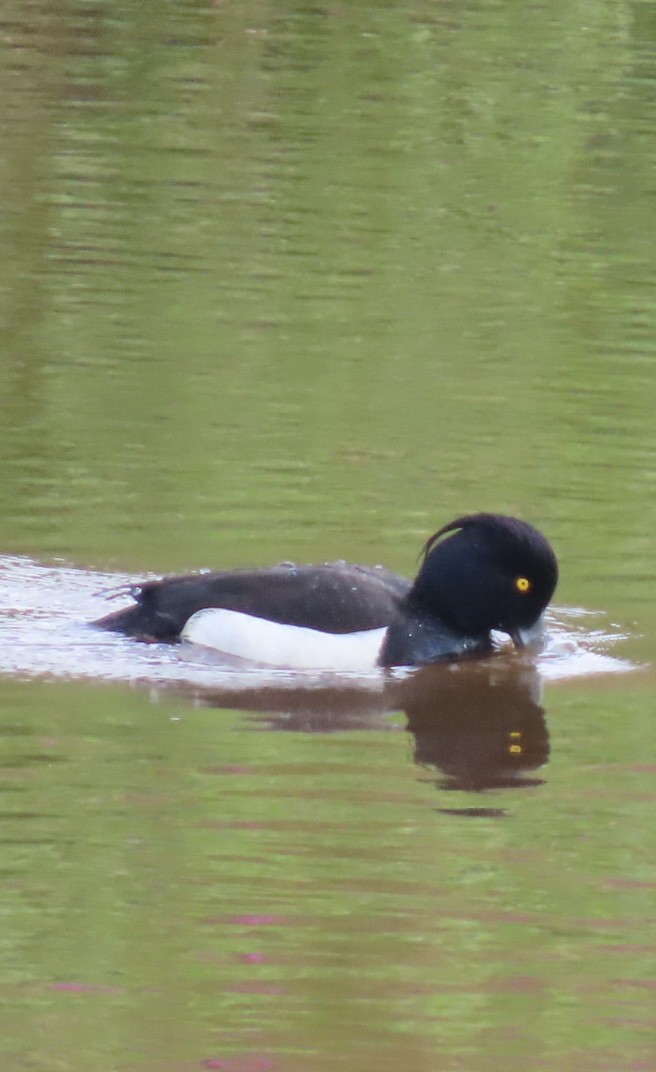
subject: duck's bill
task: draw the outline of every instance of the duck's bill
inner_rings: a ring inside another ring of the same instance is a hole
[[[544,615],[542,615],[534,624],[526,628],[519,628],[511,632],[510,636],[516,647],[522,649],[530,647],[533,648],[540,648],[544,645],[545,635],[545,630]]]

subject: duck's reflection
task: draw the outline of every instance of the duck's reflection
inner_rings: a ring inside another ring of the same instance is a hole
[[[544,711],[540,701],[540,678],[535,668],[504,663],[500,659],[497,665],[459,665],[452,667],[431,667],[421,671],[405,682],[399,700],[407,718],[407,727],[414,739],[414,758],[417,764],[438,769],[442,788],[479,790],[497,787],[525,787],[542,783],[543,779],[528,772],[535,772],[547,762],[549,754],[549,740]]]
[[[253,712],[259,723],[272,730],[323,733],[399,727],[385,716],[404,711],[407,729],[412,736],[414,760],[420,766],[438,771],[440,787],[450,789],[481,790],[502,787],[524,787],[538,785],[544,780],[535,774],[549,759],[549,740],[541,698],[540,678],[536,668],[516,657],[502,657],[426,667],[403,676],[381,676],[377,684],[320,684],[298,688],[298,681],[251,687],[196,692],[196,701],[204,706],[221,706]]]

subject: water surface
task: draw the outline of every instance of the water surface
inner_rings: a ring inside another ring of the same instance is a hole
[[[0,744],[2,1067],[30,1070],[159,1072],[417,1068],[450,1072],[642,1072],[653,1067],[653,669],[655,621],[654,85],[656,24],[651,3],[461,4],[156,4],[8,2],[0,42],[0,244]],[[229,669],[182,647],[144,646],[92,631],[86,624],[107,609],[103,592],[133,578],[185,569],[348,558],[413,574],[425,537],[453,518],[482,508],[521,515],[542,528],[556,547],[562,570],[547,650],[535,659],[505,653],[468,667],[340,681]]]

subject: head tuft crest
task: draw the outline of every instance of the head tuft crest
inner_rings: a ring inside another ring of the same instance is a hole
[[[499,515],[484,513],[477,513],[479,514],[464,515],[445,525],[428,538],[422,549],[421,553],[425,562],[431,552],[440,539],[445,535],[476,524],[493,524]]]

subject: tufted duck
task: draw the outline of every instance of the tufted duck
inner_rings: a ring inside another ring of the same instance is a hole
[[[479,513],[458,518],[435,533],[425,544],[419,572],[413,583],[383,568],[336,563],[298,567],[288,563],[269,568],[193,574],[147,582],[130,589],[136,603],[94,622],[99,627],[142,639],[168,641],[183,639],[271,666],[343,670],[406,665],[413,666],[492,650],[491,630],[505,631],[520,648],[541,632],[543,612],[557,587],[558,563],[548,540],[529,523],[499,514]]]

